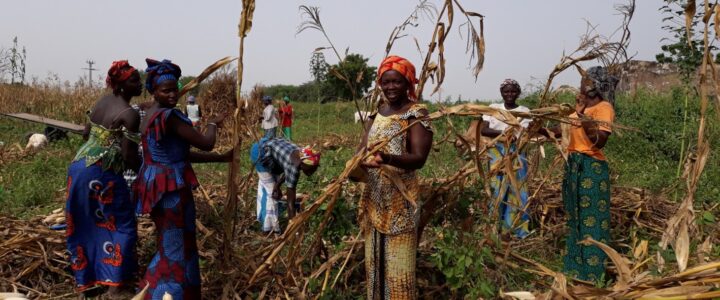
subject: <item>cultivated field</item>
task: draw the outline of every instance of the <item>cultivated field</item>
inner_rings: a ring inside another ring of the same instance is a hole
[[[436,146],[421,174],[425,181],[423,197],[440,196],[441,207],[423,233],[418,262],[419,289],[423,295],[449,295],[493,298],[501,291],[520,290],[545,291],[553,278],[539,275],[530,260],[556,271],[562,270],[561,251],[564,247],[564,224],[559,184],[563,168],[549,168],[556,152],[546,145],[546,158],[536,161],[534,176],[529,183],[533,234],[522,242],[492,232],[496,221],[487,215],[488,198],[482,191],[481,177],[469,176],[457,184],[450,184],[449,177],[468,162],[453,146],[452,127],[461,134],[471,118],[453,117],[434,122]],[[304,234],[310,237],[320,233],[322,241],[300,267],[307,276],[287,285],[306,288],[281,290],[267,282],[281,280],[286,267],[281,264],[272,267],[276,274],[249,286],[245,285],[276,238],[261,235],[254,219],[255,184],[242,196],[237,215],[236,237],[232,245],[239,263],[229,267],[223,263],[220,251],[223,211],[227,189],[227,165],[208,164],[196,167],[203,188],[195,192],[199,212],[201,259],[204,295],[227,296],[228,290],[254,298],[260,295],[316,295],[323,289],[327,298],[362,297],[364,276],[361,247],[355,238],[357,234],[356,209],[361,185],[344,182],[339,200],[333,207],[323,206],[316,212]],[[678,173],[683,125],[692,146],[699,112],[698,104],[690,105],[689,120],[684,125],[679,93],[655,94],[643,91],[630,95],[623,95],[617,100],[618,122],[629,128],[613,135],[605,150],[609,158],[613,191],[613,248],[630,260],[635,268],[634,275],[644,270],[657,277],[676,272],[673,249],[662,251],[656,246],[666,221],[674,212],[676,203],[685,195],[685,183]],[[73,295],[65,256],[62,233],[47,230],[41,220],[52,211],[63,206],[66,168],[83,140],[74,134],[35,153],[24,152],[24,138],[28,132],[42,132],[42,126],[5,118],[0,119],[0,199],[0,276],[0,290],[12,289],[11,283],[39,298]],[[313,144],[323,149],[322,166],[315,176],[300,181],[299,192],[309,195],[306,207],[341,173],[357,146],[362,128],[353,122],[354,105],[350,103],[313,103],[295,102],[294,136],[299,144]],[[27,112],[77,123],[84,123],[84,112],[105,91],[53,85],[21,86],[0,85],[0,105],[2,112]],[[717,209],[720,198],[720,150],[714,148],[699,183],[695,203],[699,236],[718,242]],[[140,265],[147,265],[154,243],[150,221],[141,218]],[[703,240],[692,238],[691,265],[704,262],[705,257],[718,258],[720,248],[711,243],[709,250],[701,247]],[[709,122],[708,140],[720,140],[719,122]],[[242,163],[240,175],[254,181],[249,162]],[[518,102],[532,108],[537,102],[537,95],[531,94]],[[430,104],[431,112],[451,104]],[[573,95],[563,95],[559,101],[571,101]],[[229,147],[228,139],[224,139],[221,148]],[[531,146],[529,152],[536,153],[539,146]],[[321,223],[327,213],[330,223]],[[446,184],[447,191],[437,193]],[[228,286],[227,276],[234,279]]]

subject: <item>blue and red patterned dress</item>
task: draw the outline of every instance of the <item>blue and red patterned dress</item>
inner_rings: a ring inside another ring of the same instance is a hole
[[[184,140],[168,130],[166,126],[169,118],[173,116],[189,124],[193,124],[183,113],[175,109],[161,109],[148,119],[148,126],[142,136],[143,164],[138,173],[134,188],[136,197],[139,201],[138,208],[140,214],[150,214],[157,231],[157,252],[152,259],[140,284],[142,288],[148,283],[149,287],[146,299],[161,299],[166,291],[175,299],[201,299],[201,285],[195,223],[196,213],[195,206],[191,190],[197,186],[198,182],[188,159],[190,145]]]
[[[75,276],[77,290],[81,291],[98,284],[109,286],[133,285],[135,272],[137,271],[136,248],[137,237],[135,211],[135,205],[131,200],[131,194],[122,173],[125,168],[121,153],[121,142],[124,137],[136,141],[138,140],[137,134],[128,133],[125,129],[108,129],[100,125],[90,122],[91,126],[89,139],[78,151],[68,170],[66,202],[67,248],[70,253],[71,267]]]

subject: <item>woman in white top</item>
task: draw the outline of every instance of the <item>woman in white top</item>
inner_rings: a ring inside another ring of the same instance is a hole
[[[491,210],[498,209],[504,228],[512,230],[517,237],[524,238],[528,233],[529,217],[525,212],[528,195],[526,181],[528,167],[527,160],[523,152],[513,163],[514,175],[518,185],[516,189],[511,182],[510,178],[506,178],[503,172],[498,173],[491,181],[491,185],[493,192],[493,198],[491,204]],[[509,111],[529,112],[529,108],[517,104],[516,102],[521,92],[519,83],[512,79],[506,79],[500,86],[500,91],[504,102],[490,105],[492,107]],[[483,136],[494,138],[502,134],[511,126],[491,116],[483,116],[483,126],[481,132]],[[501,140],[492,148],[488,149],[489,162],[488,169],[500,162],[503,156],[517,151],[513,140],[506,144]],[[523,130],[530,125],[530,119],[521,119],[520,124]],[[513,137],[518,137],[521,129],[516,129]]]
[[[272,103],[272,98],[269,96],[264,96],[263,99],[264,104],[266,105],[263,111],[262,123],[262,127],[265,132],[264,137],[268,139],[272,139],[276,137],[276,129],[278,125],[277,110],[276,112],[275,108]]]

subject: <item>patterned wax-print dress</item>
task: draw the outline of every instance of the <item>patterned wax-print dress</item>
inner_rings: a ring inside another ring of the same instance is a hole
[[[606,253],[596,246],[585,246],[577,243],[590,236],[595,240],[604,243],[610,242],[610,200],[611,192],[610,188],[609,167],[604,153],[591,142],[580,124],[575,122],[570,131],[570,143],[568,148],[570,152],[563,182],[563,200],[568,219],[567,251],[564,257],[564,270],[570,275],[579,279],[597,282],[606,280],[605,273],[605,263],[607,259]],[[614,109],[610,103],[605,100],[593,106],[585,109],[585,115],[594,120],[599,121],[597,129],[612,133],[611,125],[614,120]],[[577,114],[573,113],[570,117],[577,118]]]
[[[368,179],[360,201],[359,210],[359,221],[364,231],[365,245],[365,260],[367,280],[367,299],[415,299],[417,294],[415,269],[417,229],[419,216],[418,192],[419,188],[415,170],[406,170],[385,165],[381,168],[368,170]],[[403,128],[415,120],[425,116],[422,111],[426,107],[415,103],[408,111],[402,114],[389,116],[376,115],[372,126],[368,134],[368,145],[393,136]],[[407,154],[407,131],[394,138],[380,151],[394,155]],[[388,176],[395,176],[402,181],[407,191],[407,196],[412,199],[406,199]],[[431,131],[430,122],[421,120],[420,125]]]
[[[80,148],[68,170],[66,202],[67,248],[70,253],[71,265],[75,277],[77,289],[81,291],[98,284],[109,286],[116,286],[132,284],[137,267],[136,248],[137,237],[134,204],[131,200],[130,191],[122,173],[125,168],[121,152],[121,140],[125,137],[138,142],[138,135],[129,133],[124,129],[107,129],[100,125],[90,122],[91,127],[88,141]]]
[[[565,210],[568,215],[568,223],[567,252],[564,258],[564,269],[572,276],[583,280],[596,281],[602,279],[605,274],[605,263],[607,256],[604,251],[595,246],[585,246],[577,243],[589,237],[606,244],[610,239],[610,187],[608,163],[580,153],[571,153],[565,171],[565,176],[563,182],[563,195]]]
[[[525,213],[528,197],[528,192],[526,183],[528,168],[528,163],[524,153],[519,153],[517,159],[513,159],[513,164],[514,174],[509,174],[509,176],[515,176],[515,182],[517,182],[517,190],[513,185],[511,180],[506,173],[499,173],[491,179],[490,183],[493,193],[493,197],[490,202],[492,212],[497,205],[503,228],[512,229],[515,235],[520,238],[526,237],[529,233],[529,215]],[[488,169],[502,160],[507,155],[512,155],[517,152],[515,144],[511,144],[510,149],[501,143],[497,143],[494,147],[488,149],[487,153],[490,159],[488,163]]]
[[[503,142],[498,142],[492,147],[488,149],[487,153],[489,160],[487,167],[488,170],[498,163],[507,155],[518,154],[517,159],[513,160],[514,179],[518,186],[512,184],[512,178],[501,172],[491,179],[490,183],[493,193],[493,197],[490,202],[492,212],[497,206],[503,228],[508,229],[512,229],[516,236],[520,238],[526,237],[529,232],[528,228],[529,220],[528,214],[524,212],[526,208],[528,197],[527,185],[526,183],[528,168],[528,163],[524,153],[517,153],[515,142],[510,144],[509,150]],[[490,115],[483,115],[482,119],[487,122],[490,129],[496,130],[501,132],[505,131],[511,126]],[[520,105],[512,109],[507,109],[503,103],[490,104],[490,107],[513,112],[530,112],[529,108]],[[526,129],[529,125],[531,120],[526,118],[520,118],[519,121],[521,127]],[[516,132],[516,137],[519,137],[520,132]]]
[[[150,215],[156,227],[157,233],[156,246],[158,250],[149,264],[145,275],[140,284],[143,288],[146,283],[150,285],[145,299],[161,299],[166,291],[175,299],[201,299],[201,285],[195,223],[196,213],[191,189],[199,185],[188,159],[190,145],[175,134],[168,132],[166,127],[168,119],[173,116],[191,125],[191,121],[180,111],[175,109],[161,109],[148,119],[148,126],[142,136],[143,164],[139,171],[134,187],[140,213]]]

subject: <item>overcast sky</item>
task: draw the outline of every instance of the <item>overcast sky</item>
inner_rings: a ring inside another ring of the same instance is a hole
[[[128,0],[120,1],[98,0],[27,0],[4,2],[0,15],[0,48],[10,48],[14,36],[18,37],[20,45],[27,47],[27,74],[41,79],[55,73],[63,80],[74,81],[87,74],[85,60],[93,59],[99,72],[105,73],[113,59],[128,59],[135,67],[146,68],[144,58],[168,58],[182,67],[184,75],[196,75],[216,59],[238,53],[237,23],[241,8],[240,0],[191,1],[187,0]],[[564,51],[571,52],[586,29],[586,20],[596,25],[599,33],[611,36],[623,19],[614,9],[615,1],[593,0],[460,0],[466,9],[485,15],[486,58],[485,67],[476,81],[469,68],[464,42],[457,28],[457,20],[446,44],[447,73],[442,97],[481,99],[500,99],[498,88],[503,78],[514,78],[524,85],[544,81]],[[377,65],[383,57],[385,44],[392,28],[403,21],[417,4],[416,0],[303,0],[257,0],[253,29],[246,40],[244,90],[255,84],[298,84],[311,80],[308,65],[312,50],[327,43],[318,31],[306,31],[296,36],[297,26],[302,20],[298,10],[299,5],[320,6],[323,23],[336,47],[367,56],[371,65]],[[640,0],[631,26],[632,38],[630,50],[639,60],[654,60],[665,33],[660,29],[662,16],[658,10],[663,0]],[[421,60],[412,38],[416,37],[424,51],[431,35],[432,21],[420,20],[421,26],[408,30],[409,37],[397,42],[393,53],[408,58],[419,67]],[[574,70],[558,78],[555,83],[577,85],[578,77]],[[330,63],[338,62],[329,51],[326,55]]]

